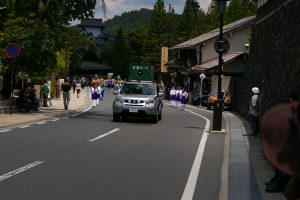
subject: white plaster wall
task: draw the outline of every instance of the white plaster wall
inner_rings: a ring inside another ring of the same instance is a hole
[[[249,41],[251,36],[251,28],[249,25],[248,27],[244,27],[240,29],[233,31],[234,32],[224,34],[224,37],[228,40],[230,44],[230,48],[228,52],[246,52],[245,44],[250,42]],[[214,47],[214,43],[217,38],[214,38],[207,41],[206,42],[204,47],[202,47],[202,61],[203,63],[215,58],[219,56],[218,55],[215,50]]]
[[[91,33],[90,32],[92,33],[94,37],[97,37],[102,35],[101,29],[100,28],[92,27],[86,27],[85,29],[87,33]]]

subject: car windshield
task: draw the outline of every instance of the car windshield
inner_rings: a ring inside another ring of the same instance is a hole
[[[131,94],[148,95],[154,95],[155,93],[154,87],[148,84],[124,84],[120,92],[122,94]]]

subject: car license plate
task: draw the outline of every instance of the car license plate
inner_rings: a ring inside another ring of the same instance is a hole
[[[134,113],[138,113],[138,109],[136,108],[131,108],[130,107],[129,112]]]

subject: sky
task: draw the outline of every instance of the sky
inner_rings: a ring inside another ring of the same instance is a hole
[[[95,10],[95,18],[102,18],[105,22],[105,20],[113,18],[114,16],[119,15],[119,17],[122,13],[134,10],[139,10],[143,8],[153,9],[156,2],[156,0],[105,0],[106,4],[106,19],[104,17],[104,13],[101,7],[98,4]],[[176,14],[182,14],[184,7],[185,1],[187,0],[164,0],[164,3],[167,10],[169,6],[170,3],[174,9]],[[205,11],[207,11],[207,9],[211,1],[212,0],[198,0],[200,7]]]

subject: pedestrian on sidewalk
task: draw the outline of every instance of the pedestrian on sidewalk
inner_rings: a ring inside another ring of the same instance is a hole
[[[49,89],[49,90],[47,98],[47,102],[48,101],[50,106],[52,106],[51,97],[51,87],[47,81],[47,85]]]
[[[70,91],[72,86],[71,85],[69,82],[70,81],[66,78],[65,77],[64,82],[63,84],[62,82],[61,89],[63,93],[63,97],[64,109],[67,110],[68,108],[68,107],[70,100]]]
[[[76,81],[75,77],[72,81],[73,94],[75,94],[76,88]]]
[[[47,80],[45,80],[42,86],[41,91],[42,91],[43,105],[44,107],[48,107],[47,103],[48,99],[49,88],[47,82]]]
[[[258,87],[254,87],[250,90],[252,90],[252,95],[249,103],[249,107],[248,116],[251,126],[252,133],[248,135],[254,136],[257,136],[259,133],[259,123],[261,112],[261,98],[259,95],[259,89]]]
[[[76,84],[76,88],[77,98],[79,98],[79,96],[81,89],[81,83],[79,79],[78,79]]]

